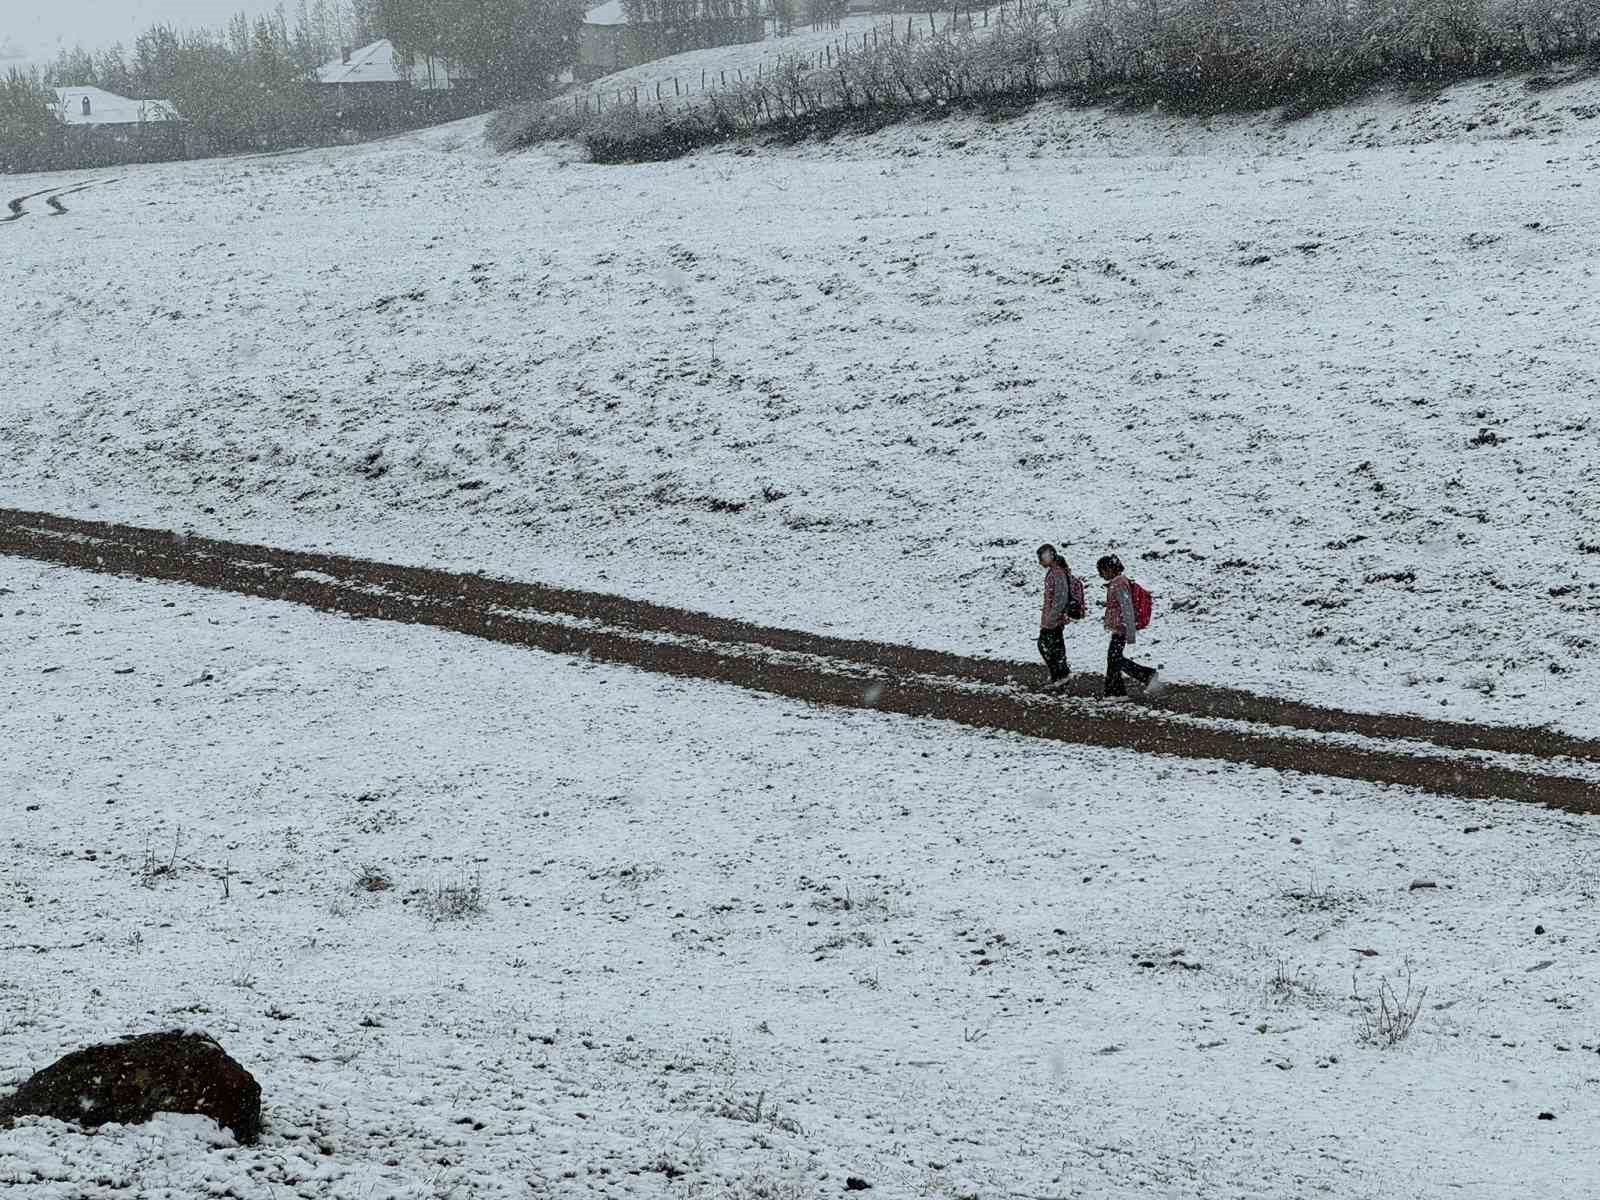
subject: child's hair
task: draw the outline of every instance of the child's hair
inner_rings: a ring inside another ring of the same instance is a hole
[[[1055,562],[1064,565],[1061,556],[1053,544],[1046,543],[1040,545],[1036,551],[1036,559],[1043,556],[1046,551],[1050,552]]]
[[[1109,572],[1113,577],[1123,572],[1124,568],[1120,558],[1114,555],[1104,555],[1097,560],[1097,571]]]

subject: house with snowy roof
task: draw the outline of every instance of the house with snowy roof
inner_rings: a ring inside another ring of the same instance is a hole
[[[443,92],[458,86],[468,77],[463,70],[431,57],[419,59],[401,52],[387,38],[358,49],[343,48],[339,59],[328,62],[315,71],[314,85],[337,93],[341,100],[358,104],[365,102],[384,104],[417,92]]]
[[[182,120],[174,106],[166,100],[134,100],[94,87],[55,87],[55,116],[68,126],[139,126],[149,123]]]
[[[580,26],[576,78],[583,82],[687,50],[760,41],[764,35],[764,21],[757,4],[733,2],[713,8],[708,3],[690,4],[687,18],[682,4],[667,5],[649,0],[639,0],[627,7],[622,0],[609,0],[586,11]]]
[[[79,168],[177,159],[203,152],[181,115],[169,101],[158,99],[130,99],[93,86],[54,87],[53,114],[64,128],[60,148],[61,166]]]

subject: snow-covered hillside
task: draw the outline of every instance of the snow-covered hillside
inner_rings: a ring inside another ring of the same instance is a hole
[[[907,18],[867,15],[846,17],[836,29],[801,24],[788,36],[773,36],[761,41],[713,47],[673,55],[607,74],[589,83],[574,86],[554,102],[559,107],[587,100],[606,108],[619,93],[631,104],[634,89],[638,89],[640,101],[654,103],[658,86],[664,102],[675,108],[702,103],[705,93],[737,83],[742,77],[756,78],[761,71],[771,72],[786,62],[802,61],[813,67],[826,60],[833,48],[847,44],[853,47],[876,32],[886,37],[888,23],[894,19],[902,29]],[[946,12],[934,19],[940,30],[948,26],[950,19]],[[919,14],[917,21],[924,22],[926,17]],[[976,19],[983,20],[981,8]]]
[[[1393,789],[1059,747],[926,721],[824,710],[395,625],[351,622],[288,606],[2,560],[0,786],[0,1089],[85,1041],[165,1026],[205,1027],[258,1076],[265,1094],[262,1145],[243,1149],[195,1117],[87,1134],[34,1118],[0,1135],[0,1190],[17,1200],[617,1197],[790,1200],[843,1195],[853,1177],[883,1197],[1467,1197],[1592,1195],[1595,1082],[1592,823],[1524,806],[1444,801]],[[1394,1047],[1373,1027],[1380,990],[1408,986],[1418,1024]]]
[[[1202,122],[1043,108],[1008,126],[970,117],[788,152],[723,152],[635,170],[585,166],[545,154],[490,158],[467,125],[348,150],[142,168],[3,229],[0,407],[8,465],[0,502],[608,589],[761,620],[1009,657],[1032,657],[1036,541],[1064,542],[1077,569],[1115,548],[1160,598],[1153,653],[1174,674],[1371,707],[1598,729],[1600,558],[1595,290],[1600,85],[1582,80],[1540,90],[1515,80],[1470,85],[1420,108],[1385,99],[1279,128],[1263,117]],[[1100,641],[1086,633],[1071,652],[1091,666]],[[16,194],[76,179],[14,179]]]

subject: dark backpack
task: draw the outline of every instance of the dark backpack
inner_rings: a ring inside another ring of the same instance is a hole
[[[1066,611],[1067,618],[1071,620],[1080,620],[1086,615],[1086,608],[1084,587],[1081,580],[1067,571],[1068,589]]]

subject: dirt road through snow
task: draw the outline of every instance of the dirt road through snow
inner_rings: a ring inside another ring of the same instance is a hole
[[[711,680],[794,699],[928,717],[1062,742],[1242,763],[1288,771],[1411,786],[1444,795],[1529,801],[1580,813],[1600,813],[1600,786],[1590,765],[1600,761],[1600,744],[1534,728],[1479,726],[1395,715],[1358,714],[1205,686],[1175,686],[1157,705],[1106,707],[1085,700],[1096,680],[1082,675],[1072,695],[1046,698],[1025,689],[1030,666],[757,626],[618,597],[342,557],[226,542],[122,525],[0,509],[0,553],[91,570],[166,580],[302,604],[355,617],[427,624],[469,635],[676,676]]]

